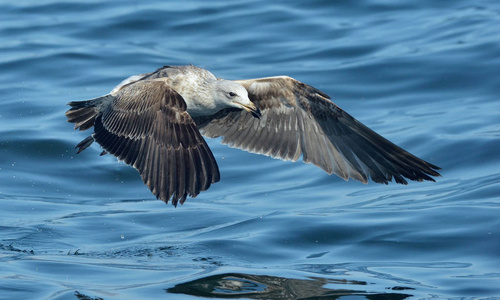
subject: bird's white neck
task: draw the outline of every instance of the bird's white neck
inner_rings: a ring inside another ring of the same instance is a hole
[[[225,108],[227,108],[227,105],[219,101],[212,91],[213,87],[216,83],[216,79],[215,81],[195,82],[188,84],[184,85],[183,88],[178,89],[177,92],[182,96],[186,103],[187,107],[187,112],[192,116],[201,116],[212,115]]]

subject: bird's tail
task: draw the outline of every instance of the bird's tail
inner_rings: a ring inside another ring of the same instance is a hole
[[[75,130],[78,129],[82,131],[86,130],[94,126],[95,119],[98,112],[98,107],[101,102],[108,99],[108,97],[113,97],[110,95],[107,95],[89,100],[83,101],[73,101],[68,103],[71,107],[66,113],[67,121],[75,124]]]

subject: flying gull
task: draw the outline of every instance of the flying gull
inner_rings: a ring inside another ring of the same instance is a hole
[[[329,96],[315,88],[287,76],[283,76],[231,81],[218,78],[207,70],[191,66],[165,66],[153,72],[129,77],[113,89],[109,94],[86,101],[75,101],[68,103],[71,107],[66,113],[69,122],[75,123],[75,129],[84,130],[94,127],[94,133],[76,145],[79,153],[96,141],[104,149],[103,154],[110,153],[138,170],[144,182],[156,197],[166,203],[171,201],[174,206],[185,201],[187,196],[194,197],[220,180],[218,165],[203,136],[211,138],[222,137],[222,142],[232,147],[285,160],[297,161],[302,155],[304,162],[316,165],[329,174],[334,173],[345,180],[352,178],[366,183],[370,177],[374,182],[386,184],[393,179],[399,184],[408,184],[405,178],[416,181],[436,181],[430,176],[441,176],[436,170],[440,168],[417,157],[392,143],[355,119],[331,101]]]

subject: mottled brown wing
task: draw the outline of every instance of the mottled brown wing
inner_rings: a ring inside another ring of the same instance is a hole
[[[374,182],[387,183],[394,178],[397,183],[408,184],[403,177],[418,181],[426,180],[435,181],[431,176],[441,176],[437,171],[438,167],[418,158],[387,140],[355,119],[329,100],[328,96],[317,89],[286,76],[236,81],[248,89],[250,99],[261,109],[262,117],[258,120],[245,111],[232,109],[222,111],[213,116],[194,119],[203,135],[212,138],[222,136],[222,142],[232,147],[281,159],[296,161],[302,155],[305,162],[314,164],[330,174],[334,173],[346,180],[352,178],[366,183],[370,176]]]
[[[171,199],[173,205],[182,204],[188,195],[194,197],[220,179],[218,167],[212,153],[186,109],[186,105],[182,97],[161,80],[144,80],[123,87],[115,96],[113,100],[104,104],[96,118],[94,127],[95,131],[93,137],[108,153],[112,154],[138,170],[144,182],[157,198],[167,203]]]

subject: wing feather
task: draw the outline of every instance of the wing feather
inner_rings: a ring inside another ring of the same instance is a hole
[[[415,156],[392,143],[358,121],[329,100],[327,95],[312,87],[287,76],[274,77],[236,81],[246,88],[252,101],[261,109],[262,117],[258,120],[245,111],[233,109],[226,109],[207,117],[196,117],[195,121],[203,135],[213,138],[222,136],[222,142],[230,146],[252,152],[266,155],[279,159],[296,161],[301,155],[306,163],[312,163],[330,174],[334,173],[346,180],[352,178],[366,183],[369,178],[378,183],[387,183],[393,179],[398,183],[407,184],[405,178],[418,181],[426,180],[435,181],[431,176],[439,176],[438,167]]]
[[[218,167],[211,151],[198,130],[194,122],[187,112],[185,103],[181,96],[172,89],[162,80],[143,80],[134,83],[125,85],[114,95],[114,99],[107,104],[96,117],[94,138],[104,149],[138,170],[144,182],[156,197],[167,203],[171,200],[172,204],[183,203],[188,195],[194,197],[220,179]],[[204,153],[194,158],[192,153]]]

